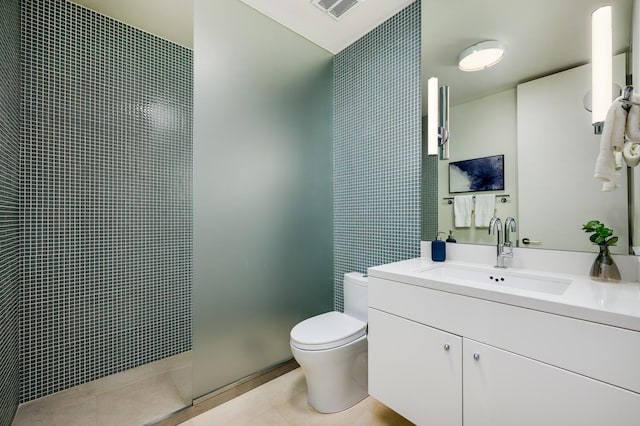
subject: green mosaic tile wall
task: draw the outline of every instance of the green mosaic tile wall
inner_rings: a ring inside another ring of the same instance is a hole
[[[19,204],[20,184],[19,179],[20,155],[20,0],[1,0],[0,6],[0,101],[0,293],[0,426],[10,425],[19,402],[20,377],[19,364],[19,322],[18,318],[20,281],[19,256]]]
[[[21,247],[23,284],[21,310],[21,401],[26,401],[188,350],[191,346],[192,228],[192,51],[64,0],[26,0],[22,2],[22,189],[20,198],[22,235]]]
[[[335,305],[338,310],[343,309],[343,273],[351,271],[365,272],[368,267],[419,256],[420,237],[421,155],[420,1],[416,1],[387,21],[335,56],[334,65],[334,264]]]

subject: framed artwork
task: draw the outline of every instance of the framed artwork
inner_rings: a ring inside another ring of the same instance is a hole
[[[453,162],[449,162],[449,192],[454,193],[484,191],[504,190],[504,155],[492,156]]]

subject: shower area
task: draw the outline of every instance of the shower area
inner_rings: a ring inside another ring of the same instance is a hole
[[[0,425],[45,424],[174,424],[178,415],[206,409],[296,364],[290,363],[289,330],[303,319],[342,306],[342,274],[420,254],[420,1],[415,2],[335,56],[237,0],[193,0],[193,50],[91,9],[95,6],[122,3],[129,12],[144,0],[0,0],[0,249]],[[156,12],[163,9],[160,0],[148,0]]]
[[[16,268],[0,271],[2,306],[10,320],[2,323],[3,388],[0,403],[0,425],[11,425],[14,409],[21,404],[13,425],[112,418],[119,411],[130,424],[148,424],[208,398],[229,384],[279,366],[291,358],[288,342],[290,328],[302,319],[333,307],[332,251],[332,55],[238,1],[194,1],[197,56],[193,50],[89,9],[91,1],[43,0],[2,0],[2,54],[7,60],[2,69],[15,77],[2,87],[3,104],[2,119],[11,121],[14,133],[0,133],[2,160],[11,163],[2,184],[11,196],[0,246],[3,262],[12,260]],[[253,31],[238,34],[238,21]],[[246,71],[260,69],[259,79]],[[62,414],[51,407],[63,405]]]
[[[156,372],[137,371],[137,381],[120,375],[112,380],[139,384],[153,376],[160,387],[160,375],[178,375],[176,368],[188,366],[191,347],[192,301],[192,51],[66,0],[21,0],[20,5],[21,100],[20,111],[21,136],[19,217],[20,229],[20,401],[24,403],[76,387],[120,372],[174,356]],[[175,396],[190,401],[189,372],[186,378],[176,379]]]

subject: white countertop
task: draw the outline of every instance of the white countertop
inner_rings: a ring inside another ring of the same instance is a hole
[[[516,268],[510,268],[505,270],[512,273],[530,274],[573,281],[564,293],[559,295],[496,285],[475,283],[469,280],[448,277],[445,281],[426,278],[422,272],[444,265],[457,265],[496,271],[501,271],[484,264],[456,261],[434,262],[425,258],[417,258],[369,268],[367,272],[370,276],[438,290],[565,316],[638,331],[640,331],[640,284],[636,282],[602,282],[594,281],[585,276]]]

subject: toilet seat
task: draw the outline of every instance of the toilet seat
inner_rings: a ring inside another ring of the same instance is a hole
[[[290,334],[291,338],[291,344],[296,347],[303,350],[324,350],[338,347],[346,344],[358,339],[366,334],[366,323],[342,313],[338,312],[329,312],[312,317],[301,322],[292,329]]]

